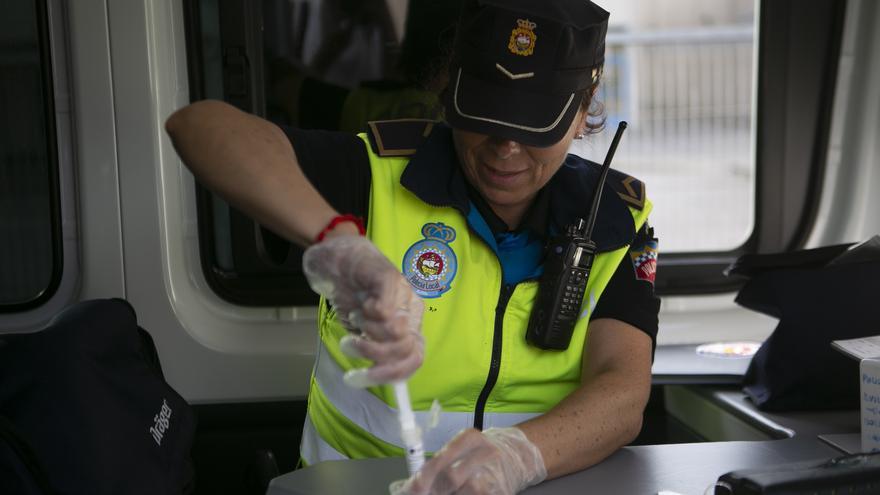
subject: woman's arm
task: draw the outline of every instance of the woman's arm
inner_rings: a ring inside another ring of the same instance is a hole
[[[406,481],[392,484],[391,493],[395,495],[420,495],[430,493],[487,493],[511,495],[546,478],[554,478],[583,469],[600,461],[636,437],[641,428],[643,413],[650,393],[652,340],[648,335],[632,325],[610,318],[602,318],[590,322],[590,333],[584,352],[582,385],[547,413],[514,427],[487,430],[482,433],[474,429],[464,430],[444,446],[420,472]]]
[[[303,246],[310,244],[331,219],[338,214],[310,183],[301,170],[290,142],[282,130],[270,122],[242,111],[224,102],[207,100],[194,103],[175,112],[167,121],[165,126],[179,155],[200,182],[261,224],[291,241]],[[357,233],[356,225],[346,221],[334,229],[333,233]]]
[[[595,464],[634,439],[641,429],[644,410],[650,394],[652,342],[650,336],[633,326],[615,319],[603,318],[590,322],[589,336],[585,347],[582,386],[545,414],[517,426],[540,449],[550,479],[581,470]]]
[[[181,109],[167,120],[166,129],[185,164],[204,185],[259,222],[285,238],[304,246],[309,245],[337,213],[312,185],[302,172],[291,144],[284,132],[272,123],[243,112],[223,102],[202,101]],[[304,254],[304,270],[313,288],[327,298],[341,315],[358,314],[363,335],[351,338],[351,345],[360,355],[373,361],[374,367],[355,371],[346,380],[363,386],[405,379],[422,363],[423,339],[419,333],[423,304],[396,267],[367,239],[359,236],[358,228],[351,222],[342,222],[326,236],[335,238],[311,246]]]

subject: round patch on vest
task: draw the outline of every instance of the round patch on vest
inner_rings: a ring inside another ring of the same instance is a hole
[[[457,237],[454,229],[442,223],[429,223],[422,227],[421,234],[426,238],[413,244],[405,253],[402,263],[402,270],[404,275],[420,297],[427,298],[436,298],[449,290],[457,271],[457,258],[449,244]]]

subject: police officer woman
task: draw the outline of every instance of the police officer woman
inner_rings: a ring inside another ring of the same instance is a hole
[[[657,244],[646,224],[651,207],[640,182],[613,170],[603,191],[593,237],[597,251],[586,283],[559,288],[573,327],[561,345],[545,346],[526,336],[532,313],[548,314],[535,303],[551,239],[565,238],[568,227],[589,216],[599,174],[599,165],[567,154],[571,142],[594,129],[590,111],[603,66],[608,13],[586,0],[468,0],[463,9],[444,98],[448,124],[417,120],[375,122],[361,135],[281,128],[220,102],[197,102],[175,113],[165,125],[183,161],[203,183],[273,231],[307,248],[305,269],[314,288],[323,295],[319,314],[320,340],[300,454],[305,461],[404,455],[391,390],[380,385],[407,378],[414,410],[424,426],[435,399],[440,405],[439,425],[424,431],[425,449],[436,454],[415,477],[394,488],[397,493],[515,493],[528,486],[590,466],[637,437],[650,390],[650,372],[659,304],[652,287]]]

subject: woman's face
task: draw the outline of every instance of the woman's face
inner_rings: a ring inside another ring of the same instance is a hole
[[[510,217],[512,212],[516,224],[539,190],[548,182],[561,166],[567,154],[569,147],[585,116],[584,111],[579,111],[562,140],[548,147],[538,147],[528,146],[509,140],[457,129],[453,129],[453,137],[458,157],[468,181],[475,187],[493,210],[512,227]]]

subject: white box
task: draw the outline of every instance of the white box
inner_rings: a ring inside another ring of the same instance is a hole
[[[880,451],[880,359],[863,359],[860,363],[860,391],[861,413],[861,446],[862,452],[871,452]]]

